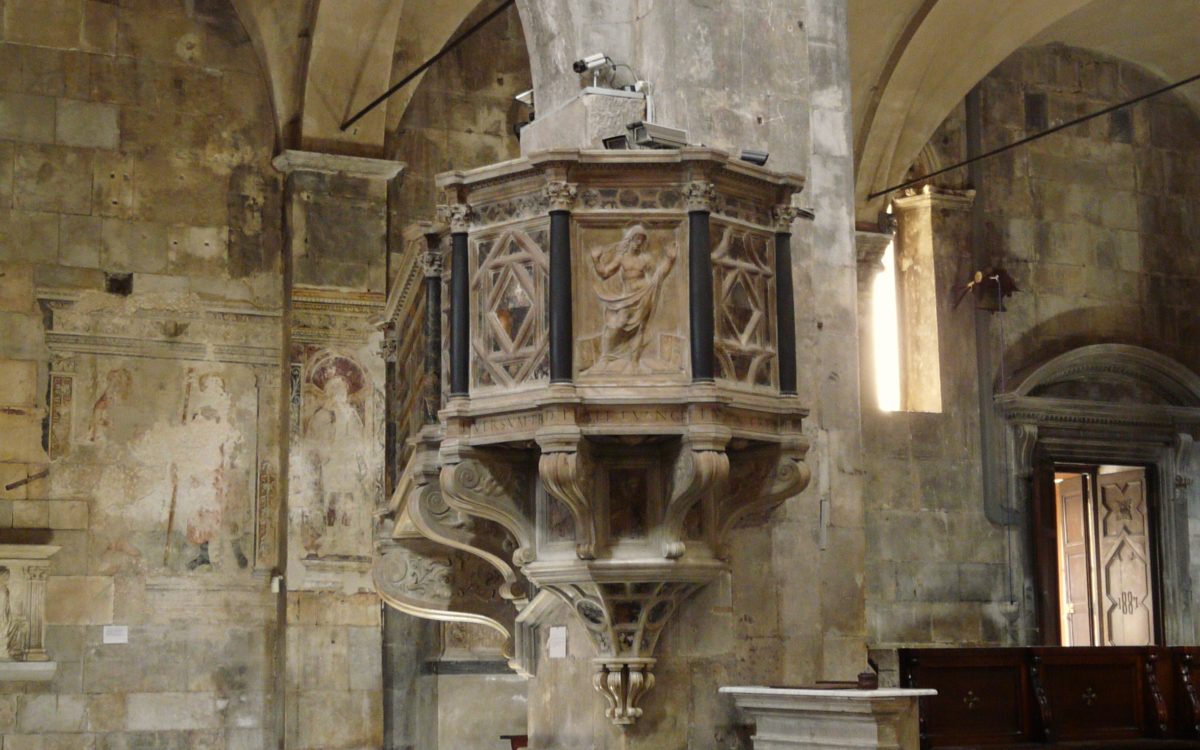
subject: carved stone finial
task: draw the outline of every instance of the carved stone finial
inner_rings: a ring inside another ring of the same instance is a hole
[[[687,184],[683,191],[688,211],[711,211],[717,196],[715,187],[711,182],[703,181],[695,181]]]
[[[551,211],[569,211],[573,208],[577,195],[577,185],[563,181],[551,181],[543,189]]]
[[[790,205],[777,205],[772,210],[772,214],[774,222],[774,228],[777,233],[783,233],[790,232],[791,225],[801,216],[802,212],[800,208]]]
[[[441,221],[449,224],[452,233],[467,232],[469,228],[469,222],[472,213],[470,205],[463,203],[446,205],[439,205],[437,209],[438,216]]]
[[[431,250],[421,254],[420,261],[424,276],[428,278],[431,277],[441,277],[443,274],[443,260],[441,252],[435,250]]]

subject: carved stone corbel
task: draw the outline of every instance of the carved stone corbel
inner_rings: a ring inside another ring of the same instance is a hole
[[[476,523],[474,519],[467,518],[446,504],[438,486],[425,484],[417,487],[407,502],[408,515],[413,525],[424,537],[480,557],[495,568],[505,581],[500,588],[501,597],[519,604],[525,601],[529,594],[525,581],[509,562],[513,546],[507,533],[488,522]]]
[[[609,659],[601,658],[592,660],[596,667],[593,679],[593,686],[607,701],[609,705],[604,714],[616,725],[631,725],[643,714],[643,710],[637,705],[640,698],[654,686],[655,680],[652,669],[656,662],[654,658],[624,659]]]
[[[671,472],[671,488],[665,511],[662,540],[664,557],[675,559],[682,557],[687,548],[683,540],[685,522],[689,512],[701,498],[713,488],[722,484],[728,479],[730,467],[728,455],[723,451],[695,449],[685,443],[679,452]]]
[[[539,461],[539,473],[545,488],[550,495],[567,507],[572,515],[574,522],[577,555],[581,559],[595,559],[598,540],[596,525],[596,515],[593,511],[592,502],[594,479],[594,468],[587,451],[586,444],[581,442],[575,451],[542,452]]]
[[[790,448],[759,449],[731,460],[728,492],[724,493],[725,500],[718,512],[717,537],[718,548],[723,558],[729,557],[724,540],[741,519],[753,514],[769,511],[787,499],[801,492],[811,481],[811,470],[804,462],[809,443],[798,438]]]
[[[372,576],[376,590],[383,601],[397,610],[419,617],[441,621],[483,625],[505,636],[505,655],[512,656],[513,625],[517,612],[510,602],[493,596],[503,580],[498,572],[479,557],[459,550],[448,549],[429,539],[407,539],[403,541],[384,540],[378,544],[372,566]]]
[[[534,559],[535,553],[533,527],[521,506],[526,502],[529,488],[527,479],[511,466],[485,459],[480,456],[467,456],[457,462],[444,465],[440,473],[440,483],[444,499],[449,506],[469,515],[494,521],[513,535],[518,546],[513,555],[513,563],[519,567]]]

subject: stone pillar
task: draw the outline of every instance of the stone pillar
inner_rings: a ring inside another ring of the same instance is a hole
[[[974,320],[969,307],[963,307],[960,315],[953,305],[956,284],[967,282],[975,270],[970,255],[970,208],[974,199],[974,191],[943,190],[927,185],[920,190],[896,199],[893,204],[898,226],[895,251],[898,292],[898,315],[901,340],[902,403],[906,411],[942,412],[943,399],[957,403],[973,403],[977,387],[974,369],[960,364],[975,361]],[[954,366],[943,369],[941,351],[954,352]],[[948,389],[962,392],[963,401],[949,395]],[[972,294],[961,305],[975,305],[977,301]]]
[[[577,191],[574,185],[560,181],[551,183],[547,187],[546,192],[550,205],[550,244],[549,275],[550,319],[549,323],[550,373],[551,382],[568,382],[572,381],[573,359],[573,333],[570,217]]]
[[[45,621],[45,600],[48,565],[28,568],[27,573],[29,586],[28,635],[25,657],[25,661],[49,661],[49,657],[45,649],[44,639]]]
[[[600,106],[585,100],[592,76],[573,73],[572,61],[602,52],[650,82],[655,123],[687,130],[690,141],[737,153],[745,147],[769,151],[768,168],[805,174],[809,180],[797,205],[814,208],[815,220],[794,222],[791,243],[799,399],[813,408],[805,430],[813,439],[813,486],[769,517],[733,531],[731,576],[708,587],[685,606],[692,614],[679,620],[703,624],[666,628],[658,655],[657,686],[646,696],[647,709],[674,720],[635,726],[623,735],[585,724],[594,719],[573,685],[583,667],[574,660],[542,660],[530,697],[533,748],[571,747],[586,742],[599,749],[696,745],[733,741],[732,708],[716,698],[715,670],[752,682],[800,684],[818,679],[850,679],[866,667],[866,619],[862,583],[866,549],[862,494],[862,445],[853,206],[853,170],[846,9],[842,0],[790,0],[760,4],[698,3],[685,1],[580,3],[573,0],[518,0],[528,47],[544,52],[531,59],[537,120],[522,133],[522,151],[578,147],[601,136]],[[630,112],[610,102],[609,136],[622,133]],[[626,83],[627,69],[620,69],[615,84]]]
[[[710,216],[715,193],[714,187],[710,182],[698,181],[687,185],[686,195],[689,224],[689,312],[692,378],[693,382],[713,382],[715,364],[714,343],[714,306],[712,256],[710,232]]]
[[[379,322],[385,305],[387,242],[387,198],[404,166],[395,162],[288,150],[275,159],[275,166],[286,175],[285,191],[287,311],[285,348],[289,378],[286,441],[287,479],[283,513],[283,563],[287,591],[284,641],[286,645],[285,725],[287,747],[381,747],[383,740],[383,714],[381,606],[369,576],[375,512],[384,504],[385,368]]]

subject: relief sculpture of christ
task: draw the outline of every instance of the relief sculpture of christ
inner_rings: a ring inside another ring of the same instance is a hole
[[[614,278],[619,282],[615,291],[607,291],[599,284],[596,293],[603,307],[604,322],[600,343],[600,352],[595,364],[586,370],[591,373],[643,373],[661,365],[642,360],[647,343],[647,327],[656,307],[665,279],[674,266],[678,252],[677,244],[667,245],[660,254],[651,250],[648,233],[642,225],[638,224],[628,228],[618,243],[592,249],[590,254],[595,271],[603,282]]]

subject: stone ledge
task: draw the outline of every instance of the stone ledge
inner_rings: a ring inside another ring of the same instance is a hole
[[[0,682],[47,682],[53,679],[57,670],[57,663],[52,661],[44,661],[40,662],[0,662]]]

